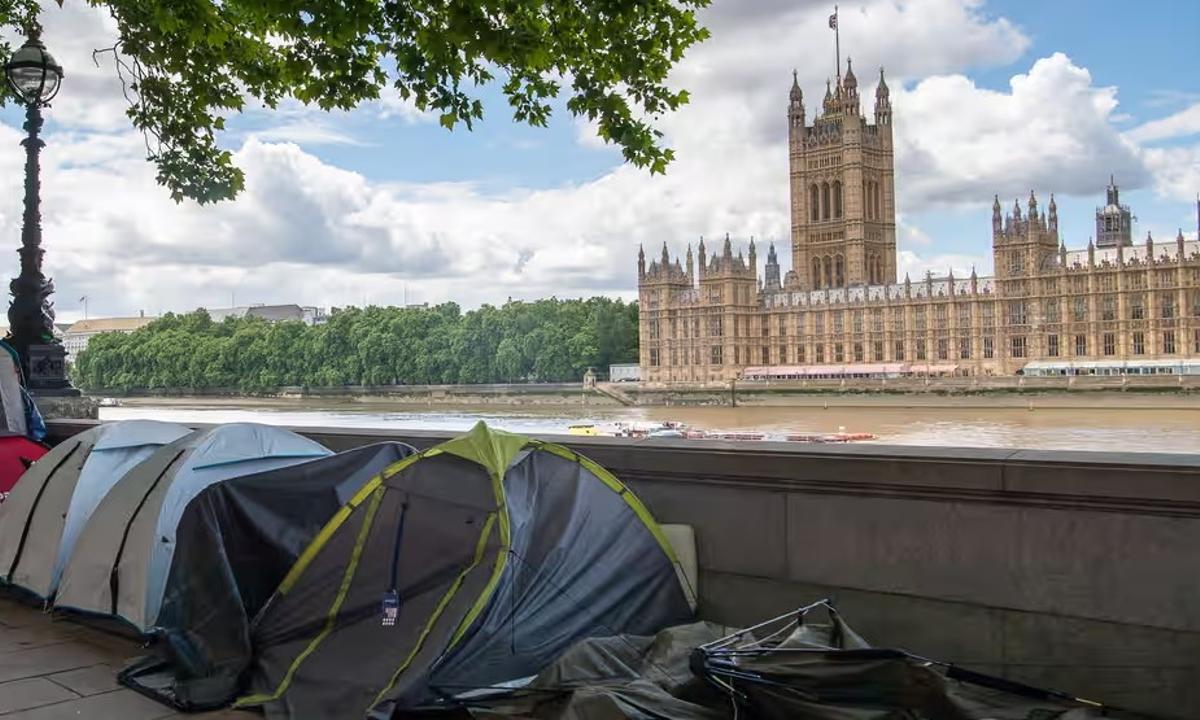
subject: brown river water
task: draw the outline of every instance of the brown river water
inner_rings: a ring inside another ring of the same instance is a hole
[[[699,429],[719,431],[755,431],[775,434],[848,432],[875,434],[878,442],[886,444],[1191,453],[1200,452],[1200,398],[1173,395],[1113,396],[1094,397],[1039,396],[1029,399],[1021,397],[926,398],[888,397],[804,399],[805,406],[705,407],[492,406],[400,405],[377,399],[373,401],[177,399],[123,401],[121,406],[100,408],[102,420],[141,418],[210,423],[246,421],[295,426],[325,426],[392,429],[465,430],[479,420],[519,433],[565,433],[568,425],[587,422],[595,423],[677,421]]]

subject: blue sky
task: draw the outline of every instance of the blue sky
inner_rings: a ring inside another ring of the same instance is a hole
[[[450,131],[395,98],[334,115],[291,105],[278,112],[253,111],[233,120],[223,141],[248,175],[248,190],[238,201],[213,208],[174,204],[155,183],[139,137],[128,127],[112,68],[91,64],[91,49],[111,44],[114,29],[104,15],[72,0],[61,10],[49,2],[43,16],[48,44],[69,73],[60,96],[49,113],[44,187],[48,267],[56,277],[60,316],[78,317],[86,294],[92,315],[155,312],[250,301],[333,305],[454,300],[467,307],[508,298],[605,294],[634,297],[638,243],[655,252],[665,241],[676,254],[703,235],[779,241],[783,262],[788,231],[784,110],[793,67],[798,69],[812,119],[833,64],[833,38],[825,23],[831,4],[782,0],[718,0],[701,16],[713,39],[692,51],[671,78],[693,93],[691,106],[658,122],[679,158],[664,178],[622,165],[619,152],[600,143],[588,127],[560,111],[545,129],[516,125],[496,88],[480,89],[488,116],[472,131]],[[990,204],[994,192],[1007,204],[1035,189],[1042,203],[1054,191],[1067,246],[1085,245],[1110,172],[1138,218],[1138,238],[1196,232],[1195,195],[1200,189],[1200,82],[1193,70],[1200,3],[1175,1],[862,0],[841,3],[842,55],[854,57],[868,116],[878,65],[886,65],[896,110],[901,271],[990,270]],[[19,198],[20,116],[0,110],[0,196]],[[19,204],[0,205],[0,234],[19,237]],[[0,260],[0,272],[15,273],[15,254]]]

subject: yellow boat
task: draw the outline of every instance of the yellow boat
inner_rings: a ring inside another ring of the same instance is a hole
[[[600,432],[594,424],[579,424],[575,425],[569,425],[567,431],[569,435],[582,436],[599,436]]]

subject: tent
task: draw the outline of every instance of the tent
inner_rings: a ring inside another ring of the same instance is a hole
[[[235,699],[241,676],[250,662],[252,650],[249,644],[251,623],[306,547],[329,520],[362,486],[399,460],[416,453],[412,446],[388,441],[282,468],[228,479],[209,486],[188,503],[177,527],[175,551],[161,608],[153,631],[156,655],[134,664],[120,675],[122,683],[186,711],[222,707]]]
[[[250,423],[233,423],[195,431],[162,447],[125,474],[104,497],[81,532],[63,570],[55,602],[56,608],[117,617],[141,633],[147,632],[158,614],[174,549],[177,525],[188,502],[210,485],[232,477],[284,467],[331,454],[328,448],[282,428]]]
[[[20,361],[15,349],[6,342],[0,340],[0,429],[9,432],[24,436],[29,434],[29,429],[25,406],[25,396],[22,391],[23,386]]]
[[[382,717],[481,688],[528,680],[579,638],[626,633],[645,634],[691,619],[695,605],[675,553],[657,524],[635,495],[602,467],[564,447],[488,429],[481,422],[468,433],[392,465],[341,508],[304,551],[251,626],[254,654],[247,693],[237,705],[262,707],[270,717]]]
[[[48,452],[49,448],[40,443],[18,434],[6,434],[0,433],[0,506],[6,500],[9,494],[23,475],[34,463]]]
[[[735,720],[742,717],[763,720],[859,720],[891,718],[942,720],[1095,720],[1102,718],[1143,718],[1100,703],[939,662],[894,649],[871,646],[848,625],[826,600],[748,628],[733,630],[704,622],[668,628],[653,636],[622,636],[586,639],[576,644],[519,691],[472,700],[466,717],[491,720],[519,717],[529,720],[588,720],[595,718],[698,720]]]
[[[80,532],[104,496],[125,473],[164,445],[188,434],[190,430],[182,425],[148,420],[131,420],[101,425],[76,435],[58,445],[30,468],[0,508],[0,581],[17,586],[43,600],[51,598],[56,591],[62,570]]]

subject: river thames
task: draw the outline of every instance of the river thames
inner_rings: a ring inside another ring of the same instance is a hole
[[[429,406],[400,405],[379,399],[361,402],[296,399],[244,400],[173,399],[123,401],[121,406],[100,408],[101,420],[146,418],[199,423],[254,422],[292,426],[325,426],[386,429],[465,430],[478,421],[515,432],[551,434],[565,433],[568,425],[588,422],[603,426],[619,422],[648,423],[670,420],[711,431],[755,431],[773,434],[850,432],[876,434],[878,443],[886,444],[1194,453],[1200,450],[1200,401],[1194,398],[1150,395],[1132,398],[952,398],[914,399],[886,397],[813,400],[803,407],[731,407]]]

